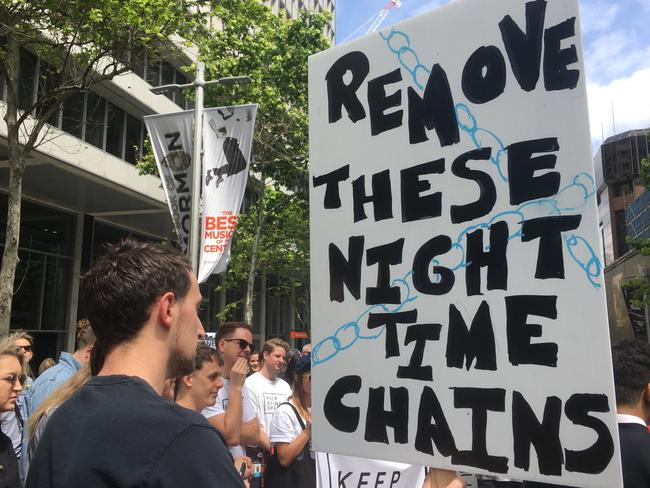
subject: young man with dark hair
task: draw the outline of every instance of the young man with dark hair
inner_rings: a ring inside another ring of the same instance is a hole
[[[219,391],[215,404],[201,411],[205,418],[224,435],[233,457],[240,457],[245,455],[244,445],[252,445],[257,446],[259,441],[259,422],[249,393],[244,383],[248,370],[248,360],[251,353],[254,349],[252,342],[252,330],[250,326],[242,322],[229,322],[221,325],[216,337],[215,343],[224,363],[222,374],[223,387]]]
[[[176,379],[175,392],[175,400],[179,405],[199,413],[205,408],[214,405],[219,390],[223,385],[221,377],[223,364],[223,360],[217,351],[206,344],[199,343],[194,364],[194,369],[191,373],[182,376]]]
[[[97,338],[91,359],[91,368],[97,375],[54,412],[34,454],[26,484],[27,488],[148,487],[243,487],[242,482],[233,465],[222,436],[198,414],[179,406],[161,396],[167,378],[182,376],[193,371],[198,339],[205,334],[197,313],[202,300],[198,283],[187,260],[178,254],[153,244],[127,240],[114,247],[96,261],[82,278],[81,289],[82,301]]]
[[[260,486],[265,464],[265,453],[272,451],[268,435],[271,421],[274,413],[278,406],[286,401],[291,395],[291,388],[287,382],[278,377],[285,367],[285,356],[290,347],[283,339],[273,338],[264,343],[261,350],[261,366],[260,370],[247,378],[245,384],[250,393],[260,424],[260,435],[259,448],[248,448],[247,452],[255,464],[255,477],[250,485],[254,488]]]
[[[650,345],[644,342],[633,340],[626,340],[612,346],[612,357],[620,441],[623,479],[625,488],[633,488],[650,487],[650,435],[646,425],[650,417]]]
[[[205,408],[214,405],[218,392],[223,385],[221,377],[223,365],[223,360],[218,352],[207,344],[199,342],[194,367],[194,371],[177,379],[175,387],[176,403],[184,407],[199,413]],[[244,466],[244,479],[249,479],[254,471],[249,457],[240,457],[234,460],[235,466],[238,471]]]

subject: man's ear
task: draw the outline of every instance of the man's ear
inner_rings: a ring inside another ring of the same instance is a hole
[[[191,375],[185,375],[183,376],[182,377],[182,381],[184,385],[188,388],[191,388],[192,386],[192,379]]]
[[[166,327],[170,327],[173,321],[174,315],[175,313],[174,306],[176,302],[175,296],[173,292],[169,291],[160,296],[156,304],[157,308],[158,317],[161,323],[163,323]]]
[[[225,352],[226,341],[222,338],[220,339],[219,339],[217,343],[217,347],[220,353],[223,354],[224,350]]]

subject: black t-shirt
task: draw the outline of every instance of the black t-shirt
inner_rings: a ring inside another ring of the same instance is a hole
[[[633,423],[618,423],[620,440],[623,481],[625,488],[648,488],[650,485],[650,434],[644,425]]]
[[[45,429],[34,455],[27,478],[26,488],[86,488],[117,487],[122,488],[243,487],[243,483],[234,467],[232,458],[222,436],[199,414],[179,406],[161,397],[141,378],[117,375],[95,377],[54,412]]]

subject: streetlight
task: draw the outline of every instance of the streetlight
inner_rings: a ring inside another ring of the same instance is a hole
[[[205,81],[204,76],[205,66],[203,62],[197,61],[196,66],[196,76],[193,82],[185,84],[170,84],[158,86],[150,89],[152,93],[159,95],[192,87],[196,88],[194,131],[193,165],[191,217],[191,221],[188,248],[189,257],[194,273],[198,276],[200,236],[198,231],[200,227],[200,214],[199,210],[200,202],[201,179],[202,133],[204,94],[204,87],[217,84],[228,85],[239,83],[248,83],[253,80],[248,76],[233,76],[225,77],[214,80]]]

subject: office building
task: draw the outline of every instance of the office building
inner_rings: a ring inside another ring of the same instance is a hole
[[[159,60],[139,59],[133,72],[125,73],[67,102],[51,121],[43,140],[29,156],[23,179],[21,233],[12,307],[11,327],[25,329],[36,337],[35,363],[45,357],[57,357],[60,350],[73,348],[78,306],[79,277],[107,243],[114,243],[127,236],[158,241],[173,240],[175,236],[164,193],[157,177],[140,175],[135,166],[144,149],[145,130],[142,119],[145,115],[178,111],[193,106],[179,93],[156,95],[149,89],[159,85],[190,82],[183,68],[194,61],[192,52],[181,48]],[[264,330],[255,337],[261,342],[267,335],[293,327],[296,315],[290,304],[278,297],[264,296],[256,302],[256,330]],[[0,78],[0,247],[4,247],[9,180],[7,128],[4,120],[6,89]],[[23,109],[33,102],[40,78],[49,66],[30,51],[22,50],[21,55],[21,80]],[[242,296],[239,289],[217,294],[208,290],[205,294],[212,295],[204,316],[206,330],[214,330],[218,325],[215,315],[229,302]],[[282,6],[293,16],[303,4],[310,8],[333,7],[333,1],[309,2],[288,2]]]

